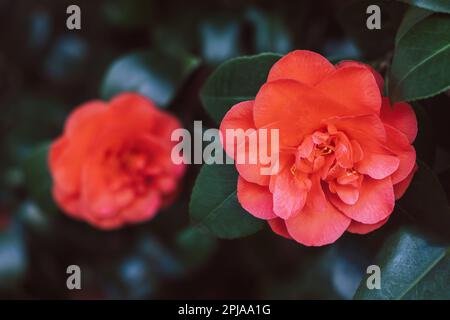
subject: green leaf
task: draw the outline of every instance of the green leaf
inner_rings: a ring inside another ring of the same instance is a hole
[[[369,290],[367,287],[367,277],[361,281],[360,285],[354,297],[356,299],[450,299],[450,248],[435,243],[417,230],[405,228],[401,229],[389,238],[381,249],[374,263],[380,267],[381,271],[381,289],[375,289]]]
[[[276,54],[268,53],[264,53],[255,56],[239,57],[228,61],[219,66],[206,82],[200,93],[200,97],[204,107],[210,116],[219,124],[226,113],[232,106],[240,102],[254,99],[261,86],[266,82],[269,71],[272,66],[281,56]]]
[[[25,176],[25,182],[26,188],[29,193],[31,199],[35,201],[42,210],[47,213],[57,212],[57,208],[52,198],[51,192],[52,180],[49,172],[48,163],[49,144],[47,143],[36,147],[24,161],[23,164],[23,168]]]
[[[238,202],[237,197],[237,182],[238,174],[233,165],[215,165],[204,165],[201,170],[198,176],[193,189],[190,205],[190,213],[193,223],[205,227],[215,235],[220,238],[236,238],[246,236],[254,233],[261,229],[265,221],[256,218],[242,208]]]
[[[431,11],[415,7],[411,7],[405,14],[400,25],[396,35],[395,41],[396,45],[404,35],[415,25],[427,17],[433,14],[433,12]]]
[[[450,2],[447,0],[398,0],[400,1],[420,8],[427,9],[432,11],[446,13],[450,13]]]
[[[3,151],[2,158],[8,158],[15,165],[22,161],[35,146],[43,142],[51,139],[60,134],[65,119],[67,114],[68,107],[56,99],[42,97],[38,95],[25,93],[21,98],[3,107],[0,123],[4,132],[3,142],[7,150]]]
[[[450,234],[450,208],[445,191],[438,179],[431,169],[425,163],[418,161],[419,169],[415,174],[410,186],[405,194],[398,203],[402,210],[416,221],[419,226],[426,227],[445,236]]]
[[[450,88],[450,17],[436,14],[428,17],[417,23],[408,30],[399,40],[396,47],[390,72],[389,92],[393,101],[410,101],[430,97],[438,94]]]
[[[210,256],[216,246],[216,240],[208,233],[198,228],[191,226],[182,231],[177,237],[176,241],[182,258],[185,264],[189,267],[195,267],[200,265],[206,261]]]
[[[103,80],[101,90],[101,95],[103,99],[109,99],[119,93],[126,91],[136,92],[145,96],[152,100],[160,107],[167,107],[172,101],[181,85],[188,77],[199,65],[199,60],[192,56],[185,54],[171,54],[160,51],[144,51],[134,53],[121,57],[114,62],[107,72]]]

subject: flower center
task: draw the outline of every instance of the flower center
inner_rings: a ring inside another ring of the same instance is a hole
[[[296,172],[297,169],[295,164],[291,166],[290,171],[292,174],[293,175],[295,176]]]
[[[147,158],[144,154],[135,152],[130,152],[123,157],[122,161],[122,165],[125,170],[134,173],[140,172],[141,171],[146,167],[147,163]]]
[[[319,156],[323,156],[328,155],[334,152],[334,147],[330,145],[326,145],[323,144],[316,146],[317,151],[318,149],[318,154]]]

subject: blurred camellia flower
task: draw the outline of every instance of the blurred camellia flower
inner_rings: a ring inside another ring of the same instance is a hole
[[[305,245],[318,246],[333,243],[346,231],[363,234],[374,230],[385,224],[394,208],[395,200],[401,197],[409,185],[416,168],[416,153],[412,145],[417,133],[417,122],[413,109],[407,103],[397,103],[391,106],[388,98],[382,98],[383,78],[370,67],[362,63],[347,61],[334,65],[317,53],[299,50],[289,53],[274,64],[269,73],[267,81],[260,89],[254,100],[238,103],[228,111],[221,124],[221,131],[225,137],[225,129],[279,129],[280,143],[279,157],[280,169],[275,175],[261,175],[261,164],[236,164],[239,175],[237,190],[238,199],[243,208],[258,218],[265,219],[276,233]],[[236,159],[236,141],[225,141],[224,146],[229,155]]]
[[[117,228],[129,223],[138,223],[152,218],[162,206],[169,204],[176,194],[179,182],[185,170],[184,165],[175,165],[171,160],[171,151],[173,144],[170,139],[172,131],[181,127],[179,121],[174,117],[158,109],[153,103],[143,96],[132,93],[123,93],[113,98],[110,102],[90,101],[76,108],[67,119],[63,134],[51,146],[49,154],[49,165],[53,181],[53,196],[58,205],[69,215],[103,229]]]

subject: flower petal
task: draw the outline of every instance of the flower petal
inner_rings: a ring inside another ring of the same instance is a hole
[[[380,154],[372,153],[364,151],[364,158],[359,162],[355,166],[356,170],[360,173],[366,174],[375,179],[383,179],[389,176],[397,170],[401,161],[396,156],[385,154]]]
[[[374,77],[379,88],[381,94],[383,94],[384,86],[384,80],[382,76],[374,69],[370,66],[366,64],[360,62],[354,61],[340,61],[336,66],[336,68],[355,67],[362,67],[366,68],[371,72]]]
[[[308,193],[308,181],[303,180],[293,174],[289,167],[285,167],[276,177],[273,193],[273,209],[276,215],[284,219],[291,217],[299,213],[305,204]]]
[[[418,130],[418,126],[416,116],[414,111],[410,105],[406,103],[402,102],[396,103],[392,106],[390,104],[389,98],[383,98],[383,102],[381,110],[380,116],[383,122],[397,129],[406,135],[410,143],[413,143],[417,135]]]
[[[68,194],[72,194],[78,192],[80,185],[80,177],[83,164],[88,156],[93,145],[93,141],[92,137],[102,129],[107,110],[106,105],[100,101],[93,101],[76,108],[68,118],[64,130],[64,134],[51,145],[50,150],[49,165],[53,180],[60,190]]]
[[[316,85],[316,88],[329,98],[339,103],[340,104],[349,106],[353,108],[355,114],[362,113],[379,113],[381,106],[381,101],[382,97],[375,78],[370,70],[364,67],[353,66],[342,68],[338,68],[323,80]]]
[[[272,195],[267,187],[258,185],[247,181],[239,176],[238,180],[237,189],[237,196],[240,203],[243,208],[254,216],[258,218],[266,220],[276,218],[276,216],[273,210],[273,199]]]
[[[291,237],[298,242],[308,246],[321,246],[335,242],[345,231],[348,227],[351,221],[348,217],[343,214],[332,205],[328,201],[325,196],[320,183],[320,177],[317,175],[313,176],[312,188],[308,196],[308,200],[302,211],[296,216],[286,220],[286,224],[287,230]]]
[[[386,218],[374,224],[364,224],[353,220],[347,230],[348,232],[356,234],[366,234],[375,230],[379,228],[385,224],[388,221],[389,217]]]
[[[311,86],[314,86],[329,74],[333,72],[335,68],[326,58],[315,52],[304,50],[297,50],[287,54],[273,65],[269,73],[267,82],[269,82],[281,79],[289,79],[298,81]]]
[[[117,214],[122,209],[122,205],[115,195],[115,193],[110,191],[111,183],[124,175],[113,165],[105,165],[101,160],[101,153],[99,152],[89,158],[84,165],[81,176],[81,181],[82,185],[80,198],[81,202],[81,211],[103,219],[110,218]]]
[[[252,156],[256,161],[252,164],[248,161],[250,158],[249,137],[242,137],[246,140],[240,140],[237,138],[226,139],[228,134],[236,134],[241,133],[245,134],[246,130],[254,130],[254,135],[256,131],[253,119],[253,101],[245,101],[235,105],[227,112],[220,125],[220,129],[222,136],[222,144],[227,154],[232,158],[236,160],[236,167],[239,173],[245,180],[262,185],[269,185],[270,175],[261,175],[261,170],[264,166],[259,161],[260,159],[258,154]],[[238,152],[244,152],[240,156],[247,160],[243,162],[238,161]],[[243,146],[240,141],[245,141]],[[259,148],[263,146],[258,143]],[[256,152],[261,152],[263,151],[256,150]],[[257,135],[253,138],[257,139]],[[227,137],[234,137],[233,135]]]
[[[339,199],[335,194],[328,193],[328,196],[333,205],[350,218],[359,222],[367,224],[374,224],[388,217],[393,211],[395,200],[393,188],[391,180],[389,177],[381,180],[376,180],[369,177],[365,176],[360,189],[359,199],[355,204],[351,205],[346,204]]]
[[[64,133],[74,139],[81,139],[80,132],[83,132],[83,136],[88,135],[93,126],[94,127],[99,124],[99,119],[102,118],[107,111],[107,104],[102,101],[95,100],[84,104],[74,109],[74,110],[67,119],[64,130]]]
[[[335,190],[340,199],[345,203],[349,205],[352,205],[356,203],[359,197],[359,189],[353,186],[341,185],[338,183],[334,185]]]
[[[394,185],[394,191],[396,199],[397,200],[401,198],[404,194],[409,186],[412,180],[415,173],[418,169],[417,163],[414,168],[407,177],[403,180]]]
[[[403,133],[391,126],[386,124],[385,127],[387,135],[387,143],[386,147],[392,152],[397,155],[400,161],[398,169],[392,174],[391,178],[394,185],[405,179],[409,176],[411,172],[414,168],[416,161],[416,152],[413,146],[409,142],[408,138]]]
[[[314,88],[293,80],[277,80],[263,85],[257,94],[254,105],[254,119],[256,128],[279,129],[280,143],[280,147],[298,147],[306,136],[323,127],[322,120],[337,116],[344,116],[353,114],[354,110],[351,106],[341,105],[326,97]]]
[[[58,186],[54,184],[52,190],[52,194],[54,199],[63,210],[65,212],[69,215],[76,218],[80,218],[79,207],[79,194],[75,193],[76,194],[68,194],[61,190]]]
[[[124,217],[125,221],[133,223],[136,223],[147,220],[151,218],[156,214],[158,210],[161,205],[161,198],[156,190],[150,191],[144,196],[135,200],[132,205],[123,209],[121,213]]]
[[[343,131],[352,140],[357,140],[361,145],[368,140],[373,140],[383,142],[386,140],[386,133],[384,125],[378,116],[373,114],[357,115],[353,115],[333,117],[323,120],[323,123],[329,125],[328,131],[333,134],[339,131]]]
[[[285,220],[284,220],[280,218],[276,218],[274,219],[268,220],[268,223],[272,230],[277,234],[288,239],[292,239],[292,238],[289,234],[286,228]]]

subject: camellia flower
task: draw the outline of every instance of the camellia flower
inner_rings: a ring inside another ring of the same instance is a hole
[[[131,93],[125,93],[117,96],[108,103],[101,101],[88,102],[75,109],[68,118],[62,135],[51,146],[49,157],[49,165],[53,181],[53,197],[60,207],[69,215],[103,229],[117,228],[128,223],[135,223],[150,219],[155,215],[159,208],[171,202],[176,193],[178,183],[185,169],[184,165],[175,165],[171,160],[171,150],[174,144],[170,138],[173,130],[180,128],[180,124],[176,118],[156,108],[152,102],[140,95]]]
[[[401,197],[407,188],[415,171],[416,152],[412,145],[417,133],[417,121],[413,110],[407,103],[397,103],[391,106],[388,98],[383,98],[381,92],[384,80],[370,67],[361,63],[348,61],[333,65],[319,54],[308,51],[294,51],[281,58],[270,70],[267,81],[260,89],[255,100],[238,103],[229,110],[221,124],[221,132],[225,136],[225,129],[279,129],[279,171],[271,175],[261,175],[261,164],[235,164],[239,173],[237,195],[242,207],[256,217],[267,220],[274,232],[308,246],[317,246],[333,243],[346,231],[363,234],[374,230],[385,224],[394,208],[395,200]],[[236,158],[229,146],[230,141],[223,143],[228,154]]]

